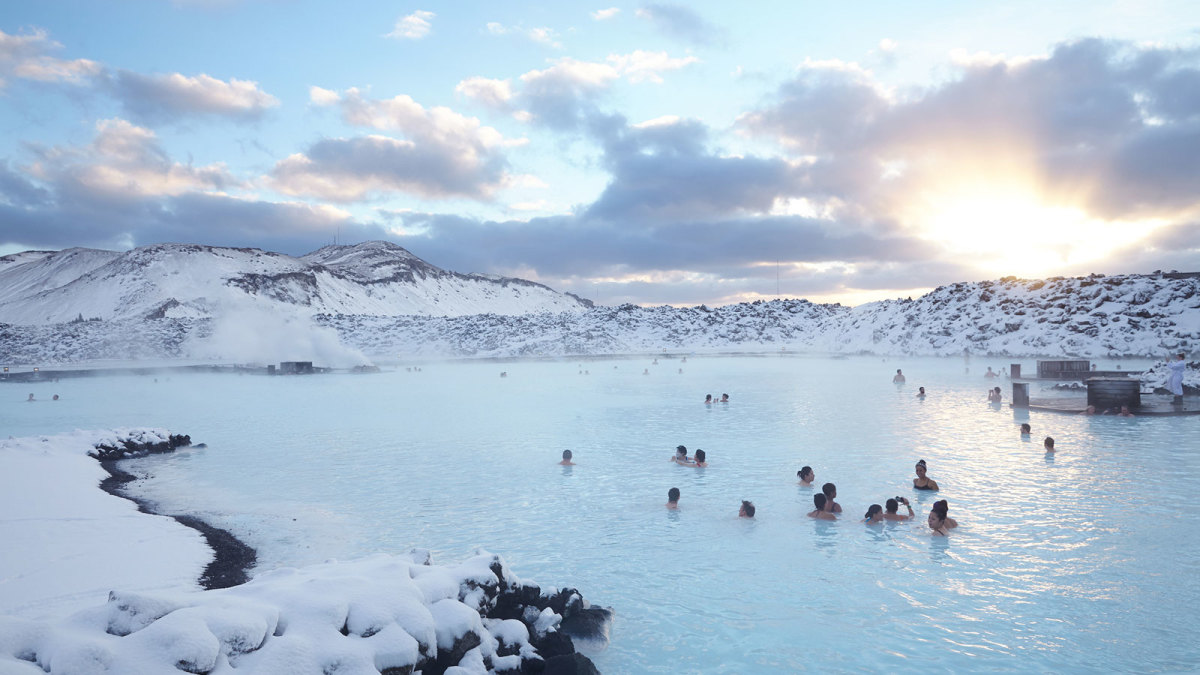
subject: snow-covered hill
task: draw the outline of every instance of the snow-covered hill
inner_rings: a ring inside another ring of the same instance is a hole
[[[122,253],[73,248],[57,252],[26,252],[0,258],[0,322],[21,325],[42,325],[66,322],[79,317],[112,320],[215,317],[230,311],[281,311],[303,315],[317,314],[426,315],[452,316],[487,312],[503,314],[583,310],[592,303],[526,280],[449,272],[428,264],[395,244],[376,241],[350,246],[328,246],[300,258],[260,250],[179,244],[156,244]]]
[[[1154,274],[1051,279],[1042,281],[1008,279],[943,286],[919,298],[876,302],[852,308],[793,300],[762,301],[718,307],[593,307],[584,311],[438,316],[320,313],[298,322],[294,313],[269,321],[257,315],[235,321],[184,317],[149,320],[98,321],[52,326],[0,326],[0,363],[59,363],[106,358],[195,358],[245,362],[311,358],[331,366],[370,356],[482,357],[711,351],[793,351],[895,355],[960,355],[965,350],[978,355],[1066,357],[1160,357],[1175,352],[1195,353],[1200,347],[1200,274]],[[385,279],[422,272],[418,264],[395,261],[375,266],[369,253],[317,251],[313,256],[350,255],[360,279]],[[312,338],[306,342],[292,339],[300,332]],[[252,352],[243,349],[256,340],[261,343]]]

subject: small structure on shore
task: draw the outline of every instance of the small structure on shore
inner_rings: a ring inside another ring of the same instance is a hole
[[[314,371],[312,361],[286,361],[280,363],[278,371],[281,374],[312,374]]]

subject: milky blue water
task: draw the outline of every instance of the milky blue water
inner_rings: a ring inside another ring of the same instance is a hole
[[[259,548],[263,568],[427,547],[444,563],[482,547],[504,556],[517,574],[547,586],[576,586],[589,601],[616,608],[612,645],[593,657],[603,672],[765,673],[819,668],[836,671],[1186,671],[1200,668],[1194,629],[1200,617],[1200,533],[1191,508],[1200,479],[1200,418],[1112,418],[1018,412],[986,403],[986,388],[1009,383],[981,378],[985,366],[1004,367],[1011,360],[951,359],[808,358],[772,356],[612,361],[429,363],[379,374],[276,377],[217,375],[100,378],[0,387],[0,432],[17,435],[120,426],[163,426],[209,447],[138,461],[135,469],[154,475],[140,487],[169,509],[194,511],[234,530]],[[835,524],[810,520],[812,489],[798,486],[795,473],[807,463],[821,482],[834,481],[846,513]],[[917,522],[868,527],[859,522],[868,505],[907,495],[918,509]],[[929,537],[924,518],[936,498],[945,498],[960,526],[947,538]],[[667,462],[677,444],[706,449],[711,466],[702,471]],[[939,494],[912,491],[913,465],[922,458],[943,489]],[[753,500],[759,511],[754,521],[736,518],[740,499]],[[672,486],[683,491],[678,512],[663,507]],[[557,466],[562,449],[573,449],[578,467]],[[706,407],[703,395],[725,393],[733,402]],[[30,390],[41,400],[59,392],[60,402],[23,403]],[[1055,457],[1041,451],[1046,434],[1058,441]],[[904,368],[908,385],[891,384],[895,368]],[[1031,439],[1018,434],[1023,420],[1034,427]],[[913,396],[919,384],[930,392],[924,401]]]

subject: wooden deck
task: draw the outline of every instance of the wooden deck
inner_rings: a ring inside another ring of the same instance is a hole
[[[1130,410],[1136,416],[1173,416],[1200,415],[1200,397],[1185,397],[1182,405],[1173,405],[1171,396],[1151,395],[1141,395],[1142,405]],[[1053,412],[1067,414],[1081,414],[1086,410],[1087,404],[1086,397],[1056,399],[1031,399],[1028,411]],[[1097,416],[1104,416],[1097,412]]]

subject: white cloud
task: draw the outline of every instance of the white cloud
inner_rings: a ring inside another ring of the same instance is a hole
[[[340,101],[340,96],[337,92],[316,86],[311,86],[309,92],[310,98],[310,102],[318,106],[327,106],[335,104]]]
[[[455,91],[490,108],[503,110],[507,109],[513,97],[511,81],[507,79],[502,80],[479,77],[472,77],[462,81],[456,86]]]
[[[562,48],[562,44],[557,41],[557,34],[553,29],[546,27],[525,28],[521,26],[505,26],[497,22],[488,22],[485,27],[490,34],[499,36],[512,35],[521,36],[534,42],[555,48]]]
[[[38,162],[30,168],[30,173],[38,178],[61,184],[70,184],[93,196],[103,196],[124,200],[134,196],[147,197],[178,195],[199,190],[217,191],[240,184],[231,177],[223,164],[196,167],[168,161],[153,131],[118,118],[97,122],[94,141],[84,149],[57,148],[44,152]]]
[[[666,52],[652,52],[641,50],[637,50],[627,55],[611,55],[606,59],[612,64],[631,82],[644,82],[663,83],[660,72],[680,69],[690,64],[700,62],[697,57],[691,56],[680,58],[670,58]]]
[[[257,82],[232,78],[228,82],[203,74],[191,77],[180,74],[144,75],[128,71],[119,71],[111,86],[126,108],[137,116],[146,119],[171,118],[189,114],[210,114],[237,117],[257,117],[266,110],[279,105],[279,100],[258,88]]]
[[[885,38],[880,40],[878,47],[881,52],[888,53],[894,52],[898,48],[898,44],[896,41],[889,38]]]
[[[602,9],[591,12],[590,15],[595,21],[602,21],[610,19],[616,16],[621,10],[615,6],[610,8]]]
[[[79,85],[103,72],[102,64],[86,59],[65,60],[51,56],[46,53],[61,48],[60,44],[48,38],[44,31],[38,30],[22,35],[10,35],[0,29],[0,86],[4,85],[4,78],[8,76],[44,82],[64,82]]]
[[[433,11],[418,10],[398,19],[392,31],[384,36],[399,39],[421,39],[430,32],[432,27],[431,20],[437,16]]]

